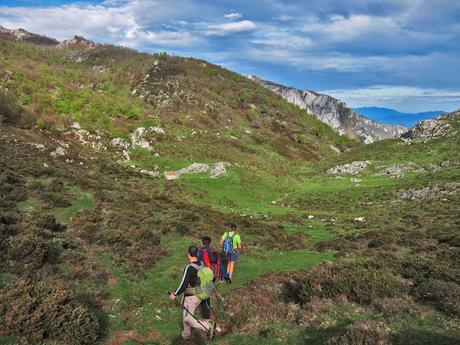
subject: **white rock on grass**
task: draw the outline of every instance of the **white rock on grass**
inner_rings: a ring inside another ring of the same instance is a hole
[[[114,138],[110,141],[110,145],[114,147],[120,147],[126,149],[129,147],[129,143],[125,140],[117,137],[118,138]]]
[[[63,156],[66,154],[66,150],[61,146],[59,146],[55,149],[56,150],[52,152],[51,151],[50,156],[54,158],[58,157]]]
[[[332,168],[327,171],[328,174],[341,174],[356,175],[363,171],[366,167],[372,163],[369,161],[356,161],[354,162],[353,162],[342,165],[337,166]]]
[[[179,176],[183,174],[190,174],[197,173],[201,173],[209,171],[210,168],[209,165],[202,163],[194,163],[189,166],[185,168],[181,169],[176,172]]]
[[[227,174],[226,166],[230,165],[230,163],[224,162],[219,162],[214,164],[213,164],[210,171],[210,178],[214,179],[219,177],[222,176],[226,176]]]
[[[310,220],[314,218],[314,215],[308,215],[307,219],[308,217],[308,220]]]
[[[157,177],[159,176],[159,172],[157,171],[152,171],[143,169],[139,171],[141,174],[148,175],[153,177]]]
[[[132,147],[138,147],[143,148],[149,150],[151,150],[150,144],[144,137],[146,133],[146,128],[142,127],[139,127],[134,130],[130,137]]]
[[[161,127],[157,126],[153,127],[150,127],[150,131],[151,129],[154,133],[159,134],[165,134],[165,130]]]
[[[356,217],[354,218],[354,222],[365,222],[365,217],[361,216],[360,217]]]

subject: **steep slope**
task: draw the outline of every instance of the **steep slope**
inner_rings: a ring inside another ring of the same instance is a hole
[[[367,144],[375,141],[397,137],[407,129],[402,126],[382,124],[374,121],[358,114],[348,107],[343,102],[325,94],[319,94],[313,91],[307,90],[301,90],[277,84],[269,81],[263,80],[255,76],[250,76],[250,79],[255,80],[269,89],[280,95],[290,102],[303,109],[307,109],[319,119],[328,124],[339,133],[347,136],[350,138],[358,138]]]
[[[365,116],[370,118],[376,121],[391,124],[396,124],[408,127],[412,126],[419,122],[423,120],[432,119],[444,113],[444,111],[431,111],[415,113],[404,113],[397,111],[393,109],[377,107],[362,107],[360,108],[355,108],[354,111]]]

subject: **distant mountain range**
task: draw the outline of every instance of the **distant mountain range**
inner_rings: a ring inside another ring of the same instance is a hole
[[[264,80],[256,76],[249,76],[247,77],[259,83],[274,92],[280,95],[288,101],[298,106],[303,109],[306,109],[324,123],[326,123],[339,133],[348,137],[358,139],[366,144],[385,139],[398,137],[408,129],[404,126],[391,124],[384,124],[361,115],[351,109],[343,102],[326,94],[322,94],[309,90],[301,90],[291,87],[284,86],[270,81]]]
[[[358,108],[353,108],[356,112],[372,119],[376,121],[385,123],[401,125],[408,127],[410,127],[423,120],[432,119],[446,112],[443,111],[431,111],[415,113],[403,113],[390,108],[372,107],[362,107]]]

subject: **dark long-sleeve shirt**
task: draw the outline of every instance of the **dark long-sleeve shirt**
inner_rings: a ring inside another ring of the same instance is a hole
[[[192,287],[192,288],[196,286],[197,275],[198,271],[197,268],[192,265],[193,264],[200,266],[201,265],[200,261],[197,261],[190,263],[185,267],[181,281],[179,286],[174,293],[175,295],[179,295],[185,292],[185,291],[188,287]]]

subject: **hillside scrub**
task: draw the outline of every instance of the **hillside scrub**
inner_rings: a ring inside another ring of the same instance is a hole
[[[0,313],[2,320],[0,327],[0,335],[18,336],[28,342],[37,342],[49,340],[54,340],[77,345],[93,344],[101,333],[99,322],[96,318],[85,306],[78,302],[74,294],[61,281],[49,281],[36,282],[24,280],[18,282],[12,287],[5,291],[0,291]]]
[[[298,296],[292,296],[302,303],[309,302],[313,297],[337,299],[338,298],[345,298],[347,301],[368,304],[378,298],[389,297],[399,297],[408,291],[403,285],[389,270],[383,269],[374,270],[366,268],[362,263],[342,262],[329,264],[322,264],[310,270],[303,276],[299,280],[299,291]]]

